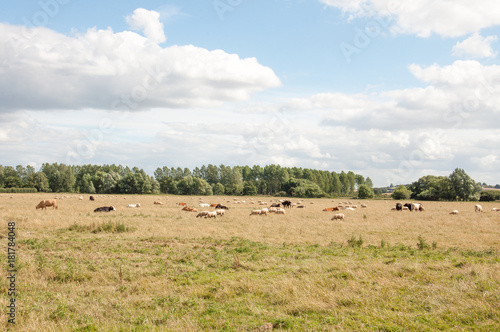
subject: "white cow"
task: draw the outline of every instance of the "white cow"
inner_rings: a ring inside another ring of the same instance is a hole
[[[211,205],[207,203],[200,203],[200,205],[199,203],[200,207],[208,207]]]

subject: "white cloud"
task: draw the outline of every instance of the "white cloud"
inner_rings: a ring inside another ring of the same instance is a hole
[[[143,31],[145,36],[153,42],[156,43],[161,43],[166,41],[166,37],[164,33],[164,27],[160,20],[160,13],[155,11],[151,11],[141,8],[139,8],[134,11],[133,15],[126,17],[126,20],[130,27],[132,29],[136,31]]]
[[[24,27],[0,23],[0,77],[0,101],[0,111],[13,111],[21,109],[80,109],[89,108],[127,110],[137,110],[158,107],[213,107],[227,101],[246,101],[252,93],[281,85],[280,81],[271,68],[262,65],[254,58],[241,58],[235,54],[229,54],[221,50],[209,50],[191,45],[162,47],[153,42],[161,39],[158,33],[159,23],[156,15],[148,18],[152,21],[146,25],[146,19],[152,12],[135,11],[133,22],[138,26],[142,24],[147,38],[130,31],[114,33],[111,29],[104,30],[90,29],[84,34],[73,36],[66,36],[42,27],[29,29]]]
[[[428,37],[432,34],[448,37],[460,37],[478,31],[482,29],[500,24],[500,3],[495,0],[478,0],[472,2],[468,0],[429,0],[407,1],[379,0],[318,0],[327,5],[341,9],[344,13],[349,14],[350,19],[357,17],[381,17],[393,21],[392,32],[399,33],[413,34],[423,37]]]
[[[473,35],[461,42],[457,42],[452,51],[452,55],[459,57],[470,58],[488,58],[495,57],[498,53],[493,50],[490,44],[498,40],[497,36],[493,36],[483,37],[478,33],[474,33]]]

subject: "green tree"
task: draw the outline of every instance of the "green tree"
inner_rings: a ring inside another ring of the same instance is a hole
[[[243,195],[252,196],[258,195],[257,194],[257,187],[250,181],[245,181],[243,185]]]
[[[457,200],[466,201],[471,201],[479,199],[479,193],[482,189],[480,184],[471,179],[469,175],[462,169],[457,168],[449,175],[452,196]]]
[[[220,183],[216,183],[212,185],[213,196],[214,195],[224,195],[225,191],[225,190],[224,186]]]
[[[373,198],[374,196],[374,194],[373,189],[366,184],[363,184],[359,186],[358,191],[358,198],[363,199],[369,198]]]
[[[393,199],[398,200],[406,199],[410,198],[412,192],[403,185],[399,185],[394,191],[391,196]]]

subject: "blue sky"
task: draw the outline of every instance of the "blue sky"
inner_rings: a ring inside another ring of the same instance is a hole
[[[282,0],[138,1],[118,2],[56,0],[22,1],[2,5],[0,12],[0,152],[3,165],[40,165],[46,161],[73,164],[118,164],[141,167],[152,173],[157,166],[176,166],[192,168],[209,163],[231,165],[276,164],[338,171],[349,170],[370,177],[377,186],[411,182],[426,174],[448,175],[457,167],[464,168],[475,180],[492,184],[500,183],[500,128],[498,41],[500,18],[500,6],[494,0],[464,1],[417,1],[407,4],[385,0]]]

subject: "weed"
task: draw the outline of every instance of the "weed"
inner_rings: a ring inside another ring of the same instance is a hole
[[[355,247],[360,248],[363,244],[364,241],[363,240],[361,235],[360,234],[357,240],[356,239],[354,235],[352,235],[350,239],[347,240],[348,246],[349,247]]]
[[[430,246],[424,238],[420,235],[419,235],[417,244],[417,248],[420,250],[430,249]]]

